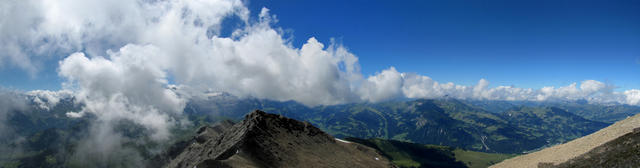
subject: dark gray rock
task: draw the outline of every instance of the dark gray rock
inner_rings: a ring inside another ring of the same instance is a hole
[[[394,167],[391,163],[374,149],[361,145],[353,143],[338,142],[332,137],[307,122],[303,122],[277,115],[257,110],[245,116],[244,120],[234,125],[229,122],[219,124],[209,127],[203,127],[198,130],[198,134],[191,143],[165,167],[171,168],[216,167]]]

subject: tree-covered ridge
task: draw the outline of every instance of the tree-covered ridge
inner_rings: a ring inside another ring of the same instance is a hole
[[[345,105],[340,108],[330,107],[315,108],[313,115],[306,114],[308,120],[336,136],[345,137],[379,138],[399,140],[424,144],[433,144],[459,147],[464,149],[489,152],[516,153],[532,150],[547,145],[565,141],[586,135],[606,126],[607,124],[586,119],[557,108],[547,107],[532,107],[514,108],[507,112],[496,113],[472,106],[465,102],[453,99],[431,100],[422,99],[410,101],[378,103],[379,104],[359,104]],[[532,111],[539,111],[540,115],[528,114]],[[513,117],[514,114],[523,118]]]

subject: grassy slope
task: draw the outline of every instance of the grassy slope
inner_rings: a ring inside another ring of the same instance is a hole
[[[455,149],[450,147],[434,145],[423,145],[392,140],[374,139],[365,140],[354,138],[347,138],[347,140],[366,145],[376,149],[392,160],[393,163],[401,167],[470,167],[475,168],[488,167],[490,165],[515,156],[516,155],[510,154],[487,153]]]
[[[456,149],[452,152],[454,152],[456,159],[457,160],[462,162],[466,165],[471,168],[485,168],[490,166],[503,160],[511,158],[516,156],[518,155],[512,154],[489,153],[488,153],[464,150],[460,149]]]

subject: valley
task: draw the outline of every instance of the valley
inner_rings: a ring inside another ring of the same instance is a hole
[[[242,99],[226,94],[216,96],[203,99],[190,101],[185,109],[186,118],[191,122],[190,126],[173,129],[171,140],[161,143],[145,140],[148,130],[125,121],[121,122],[118,131],[127,137],[122,147],[129,151],[118,155],[125,156],[130,155],[135,157],[107,156],[113,158],[111,162],[86,162],[75,160],[78,150],[87,144],[79,144],[91,131],[90,123],[96,121],[90,116],[79,118],[68,118],[64,116],[66,111],[77,109],[82,105],[72,103],[73,99],[63,100],[50,110],[40,110],[34,107],[29,111],[17,111],[7,118],[13,124],[12,131],[21,132],[17,136],[25,140],[15,141],[3,140],[8,144],[2,147],[6,151],[1,157],[3,167],[61,167],[112,166],[123,163],[147,164],[152,157],[175,143],[193,136],[196,128],[228,119],[238,121],[254,108],[308,122],[333,136],[364,144],[381,151],[397,165],[412,166],[431,163],[432,154],[441,153],[438,157],[450,159],[435,162],[466,167],[483,167],[513,156],[537,150],[587,135],[609,125],[604,122],[590,120],[555,106],[537,106],[511,105],[500,113],[464,100],[448,99],[423,99],[374,103],[363,103],[328,106],[308,107],[292,101],[284,102],[256,99]],[[406,151],[406,146],[424,144],[422,151]],[[594,110],[593,105],[589,108],[582,109],[582,115],[589,110]],[[615,108],[608,106],[601,106],[597,110]],[[504,104],[504,102],[492,104],[489,100],[486,105]]]

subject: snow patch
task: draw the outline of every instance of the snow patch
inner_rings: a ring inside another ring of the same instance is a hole
[[[347,143],[351,143],[351,142],[344,140],[336,138],[333,138],[336,140],[340,142]]]

